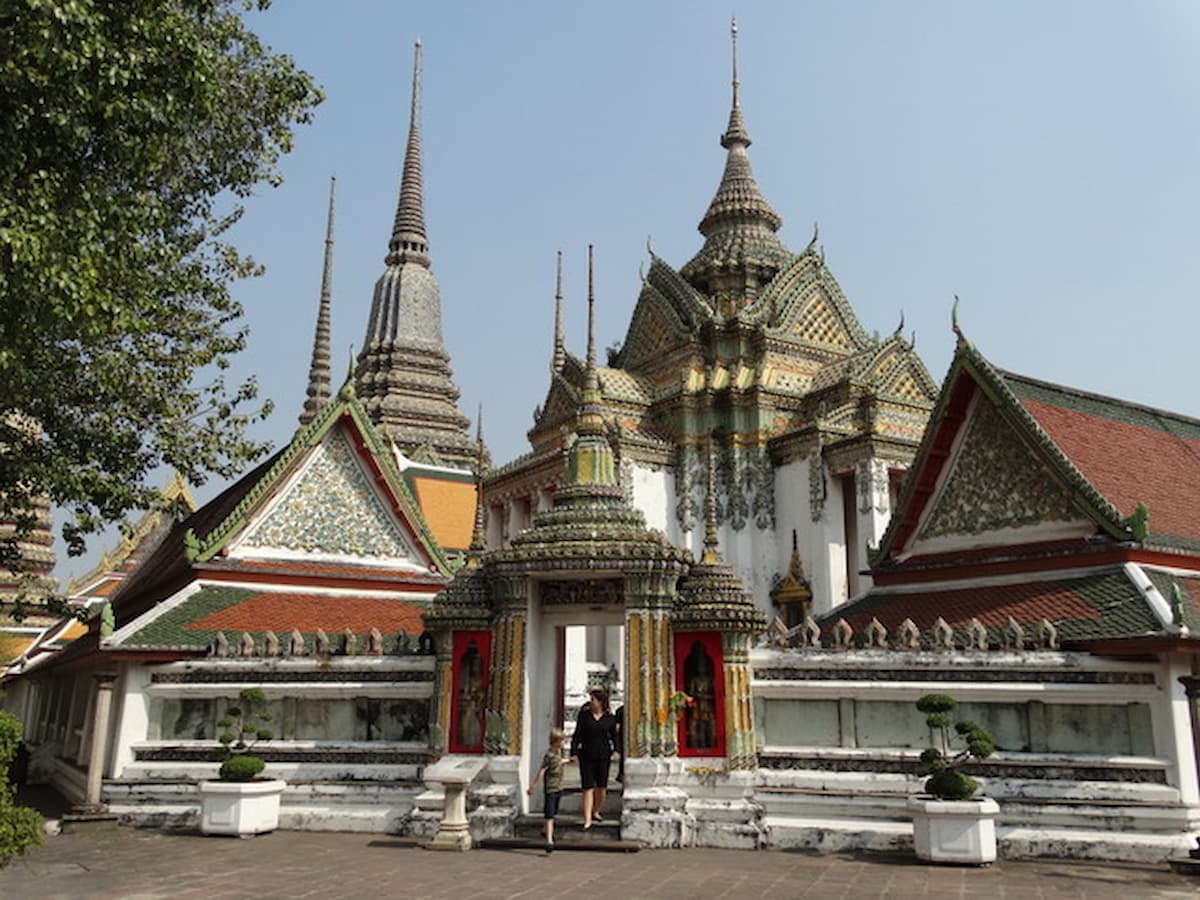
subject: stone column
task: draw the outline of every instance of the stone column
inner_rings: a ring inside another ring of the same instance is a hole
[[[490,681],[487,693],[488,731],[485,735],[485,752],[494,755],[520,754],[521,749],[524,700],[524,683],[526,640],[526,615],[528,608],[528,579],[523,576],[497,578],[496,583],[496,605],[499,610],[494,630]],[[498,723],[504,723],[500,734],[492,733],[500,727]]]
[[[626,621],[625,724],[630,757],[674,755],[676,751],[674,725],[667,712],[669,698],[673,689],[669,610],[673,597],[671,579],[667,576],[635,576],[626,579]]]
[[[96,673],[95,677],[97,689],[92,721],[90,749],[87,773],[86,806],[95,809],[101,809],[103,768],[107,749],[113,687],[116,677],[114,673]]]
[[[750,634],[745,632],[725,632],[723,640],[726,728],[726,750],[729,769],[734,770],[751,770],[757,768],[757,735],[754,722],[752,700],[750,690],[750,675],[749,658]]]

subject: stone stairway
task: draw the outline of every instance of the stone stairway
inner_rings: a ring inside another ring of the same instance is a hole
[[[1190,833],[1200,828],[1198,813],[1181,803],[1178,790],[1163,784],[1129,781],[1062,781],[1051,779],[981,778],[983,792],[1001,805],[995,828],[1002,857],[1011,858],[1055,857],[1158,862],[1188,847]],[[873,851],[906,851],[912,847],[912,828],[905,804],[914,787],[907,775],[794,770],[787,772],[767,772],[754,797],[762,806],[768,846],[832,852],[854,849]]]

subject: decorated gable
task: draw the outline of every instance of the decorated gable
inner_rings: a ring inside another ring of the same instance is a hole
[[[402,562],[426,568],[430,562],[402,523],[389,496],[378,487],[376,479],[368,477],[364,464],[342,427],[335,427],[313,448],[307,460],[280,486],[274,498],[253,518],[244,533],[229,546],[231,557],[308,557],[394,565]]]
[[[1070,537],[1085,534],[1095,529],[1073,504],[1070,491],[1006,421],[990,400],[978,392],[947,473],[921,520],[913,552],[1002,543],[1013,539],[1015,530],[1037,530],[1037,539]],[[1029,535],[1021,535],[1022,542],[1029,540]]]
[[[677,311],[652,284],[646,283],[643,287],[624,343],[619,361],[623,368],[635,370],[640,367],[651,366],[689,340],[689,330]]]

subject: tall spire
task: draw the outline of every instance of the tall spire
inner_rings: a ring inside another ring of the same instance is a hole
[[[419,38],[414,45],[410,122],[399,198],[387,260],[388,265],[411,261],[429,268],[430,262],[423,204],[423,190],[420,123],[421,42]]]
[[[720,300],[729,302],[735,309],[754,299],[760,289],[792,257],[776,235],[783,221],[766,200],[755,180],[747,151],[751,141],[740,106],[740,81],[737,51],[738,26],[734,19],[731,23],[732,74],[731,108],[727,127],[720,139],[720,145],[728,151],[721,182],[698,228],[705,239],[704,245],[694,258],[682,267],[681,274],[701,290]]]
[[[334,233],[334,212],[336,177],[331,177],[330,183],[323,268],[318,315],[313,344],[306,398],[299,420],[302,426],[308,424],[326,404],[331,394],[331,299]]]
[[[565,342],[563,320],[562,256],[562,252],[560,249],[557,253],[555,304],[554,344],[552,360],[552,372],[560,372],[565,362]]]
[[[421,42],[414,45],[411,115],[397,210],[384,270],[376,283],[364,341],[357,365],[355,389],[373,422],[407,454],[427,463],[471,470],[476,451],[467,419],[457,408],[459,392],[452,379],[451,361],[443,339],[439,285],[431,270],[423,206],[420,123]]]

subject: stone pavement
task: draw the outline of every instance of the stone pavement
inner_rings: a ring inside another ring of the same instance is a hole
[[[983,870],[925,866],[908,857],[822,856],[781,851],[667,850],[624,853],[475,850],[464,854],[426,851],[409,840],[383,835],[299,832],[281,832],[246,840],[130,829],[107,824],[47,838],[44,846],[0,871],[0,898],[127,898],[271,898],[395,896],[463,900],[494,898],[686,898],[917,898],[1086,898],[1090,900],[1200,897],[1199,883],[1161,867],[1101,865],[1060,862],[1003,862]]]

